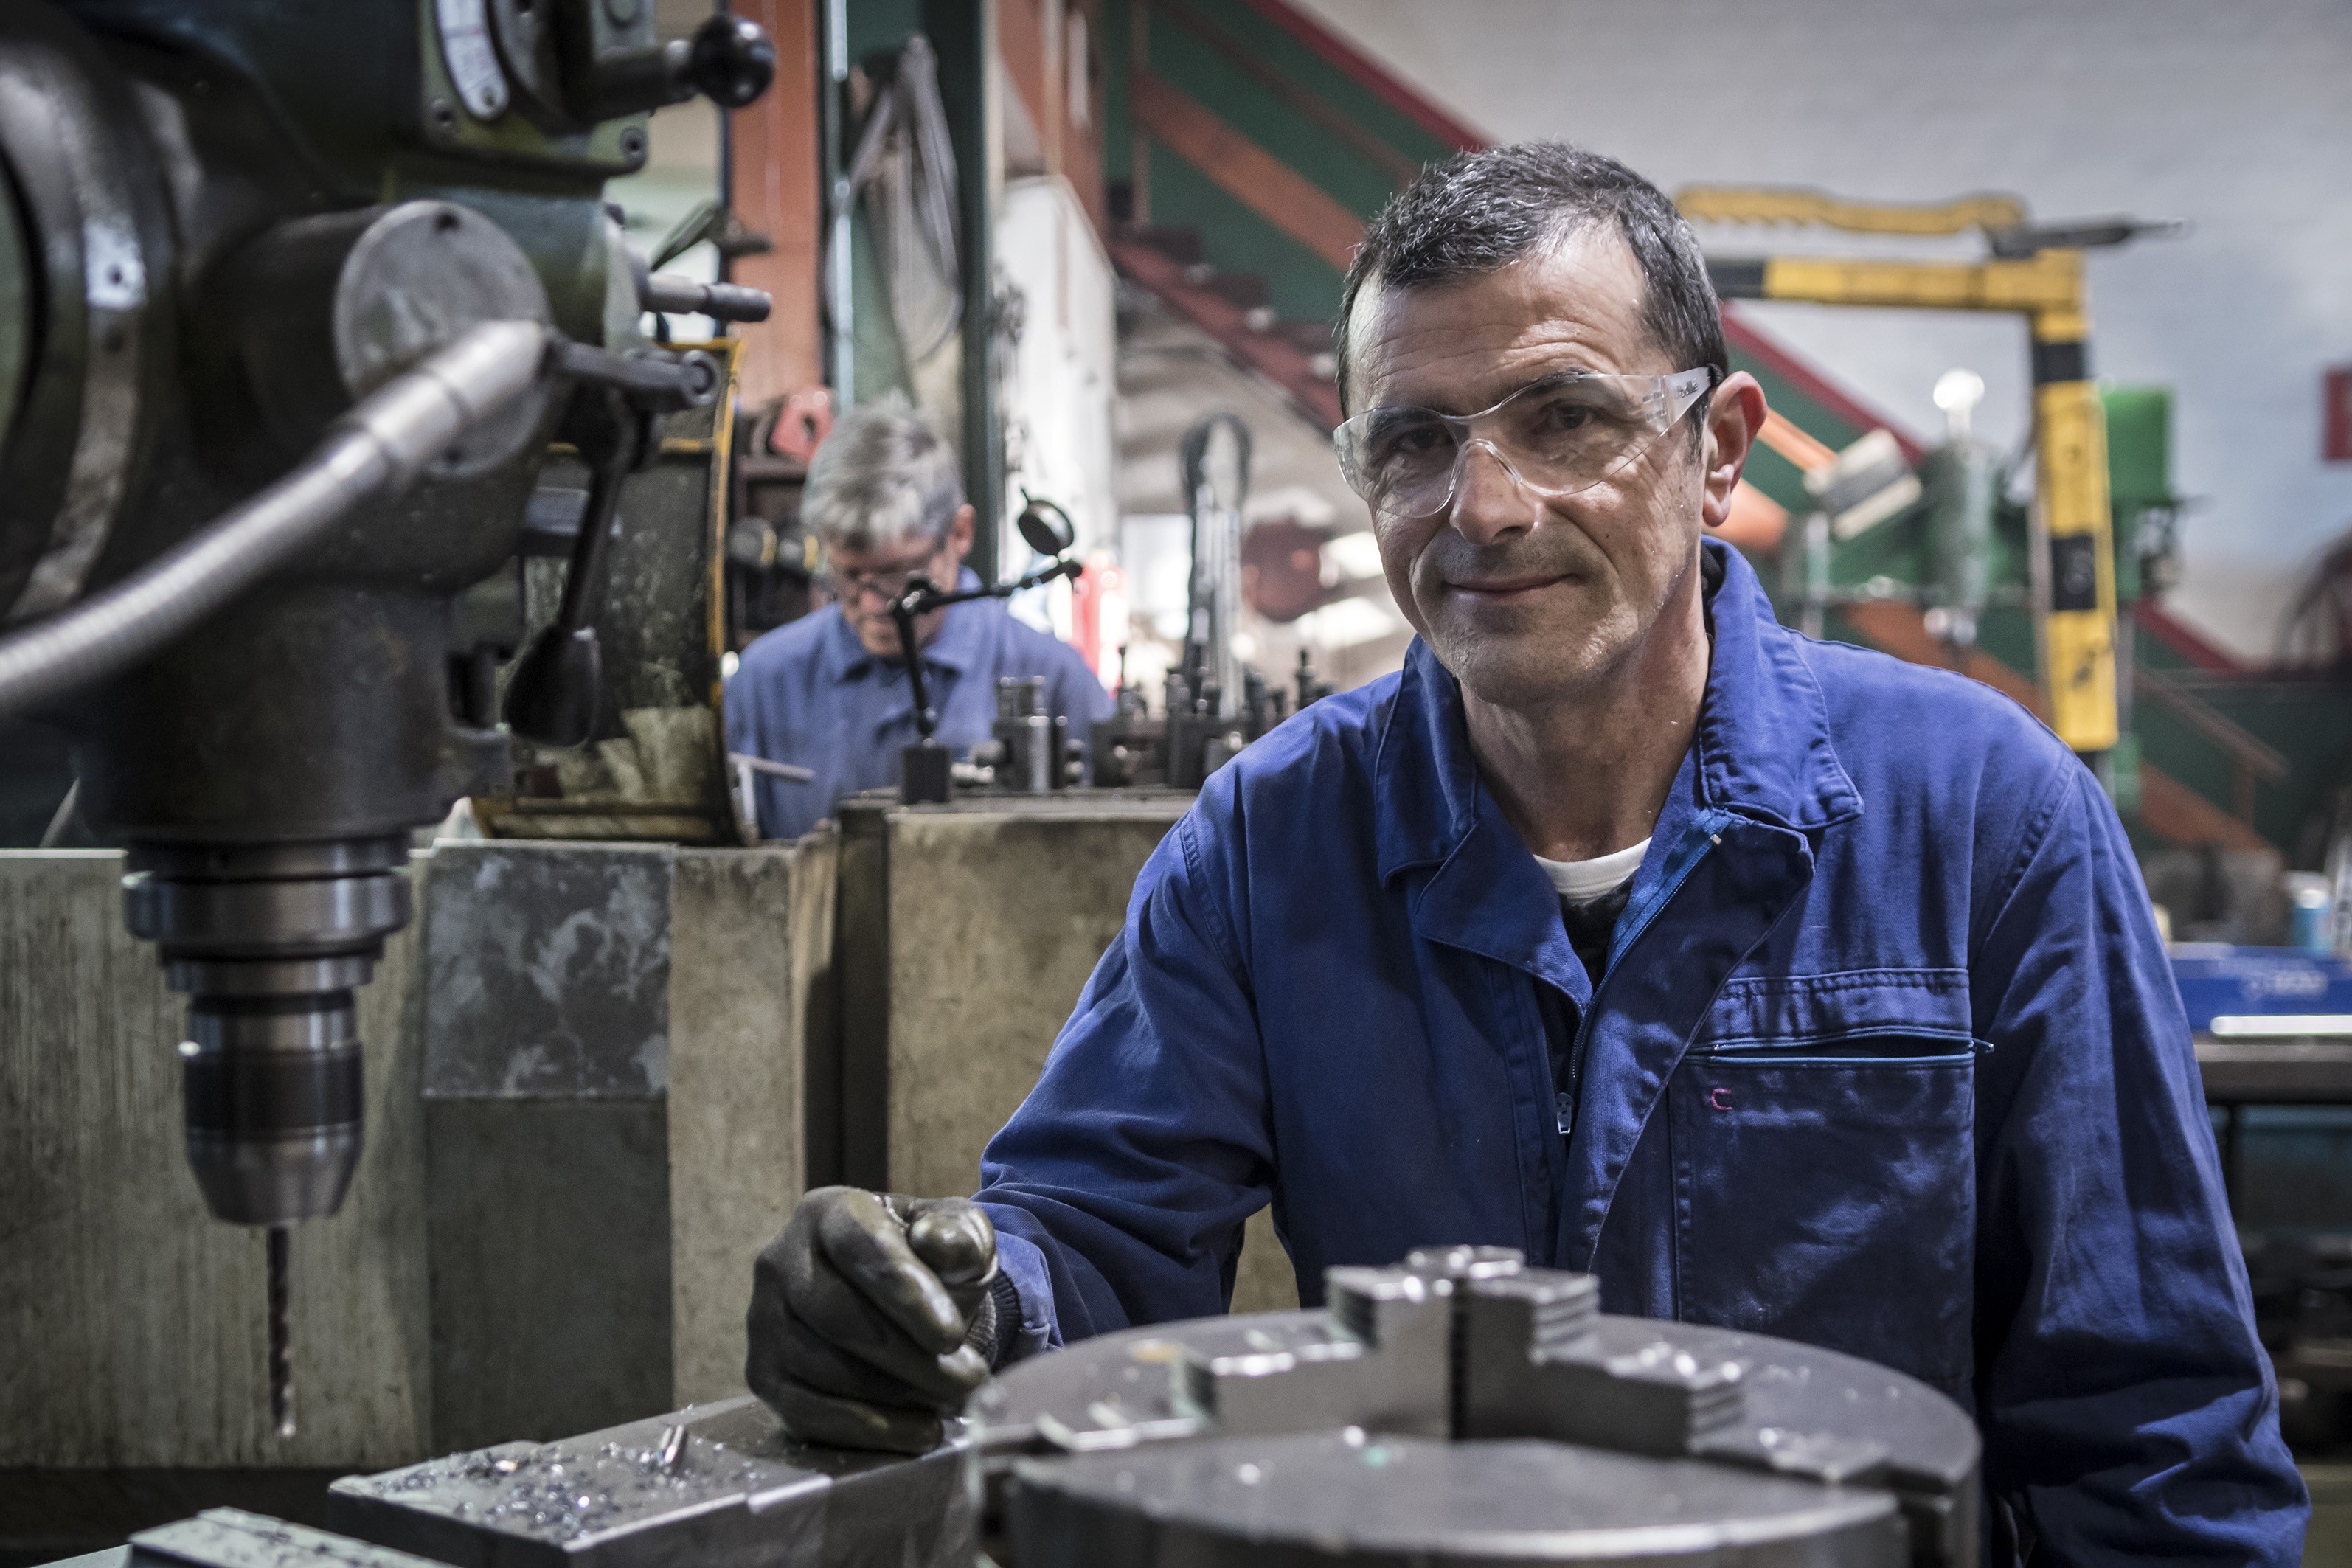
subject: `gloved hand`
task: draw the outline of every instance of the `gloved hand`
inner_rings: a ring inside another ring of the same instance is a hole
[[[989,1376],[996,1338],[996,1247],[992,1227],[979,1206],[963,1198],[920,1199],[839,1186],[813,1190],[801,1200],[785,1228],[758,1257],[748,1322],[747,1383],[797,1437],[811,1444],[922,1453],[941,1440],[941,1415],[959,1413],[968,1394]]]

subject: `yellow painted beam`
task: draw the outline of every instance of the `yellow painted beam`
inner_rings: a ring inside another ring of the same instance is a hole
[[[2118,740],[2114,637],[2116,609],[2103,408],[2094,384],[2086,381],[2049,382],[2036,388],[2037,498],[2050,547],[2050,607],[2043,625],[2050,726],[2077,752],[2103,752]]]
[[[2037,317],[2037,336],[2080,338],[2086,335],[2081,253],[2049,250],[2023,259],[1992,259],[1978,262],[1936,262],[1778,256],[1766,261],[1763,293],[1766,299],[1844,305],[2017,312]]]
[[[1972,229],[2018,228],[2026,223],[2026,208],[2019,197],[1998,194],[1980,194],[1941,204],[1864,203],[1843,200],[1811,186],[1686,186],[1675,196],[1678,208],[1693,222],[1816,224],[1846,231],[1918,236],[1950,235]]]

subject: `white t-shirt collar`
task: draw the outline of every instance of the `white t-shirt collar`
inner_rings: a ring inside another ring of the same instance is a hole
[[[1606,856],[1580,861],[1559,861],[1534,857],[1562,899],[1572,904],[1586,903],[1612,892],[1638,870],[1651,842],[1646,837],[1643,841]]]

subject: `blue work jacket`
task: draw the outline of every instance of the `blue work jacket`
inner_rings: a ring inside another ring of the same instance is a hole
[[[899,751],[917,739],[910,684],[900,661],[870,654],[838,608],[826,606],[769,632],[750,645],[727,686],[724,703],[729,750],[812,768],[816,776],[805,784],[762,774],[756,779],[760,831],[773,840],[799,837],[832,814],[841,796],[898,784]],[[1046,711],[1069,719],[1071,738],[1084,743],[1090,721],[1110,716],[1114,703],[1076,649],[1016,620],[998,600],[976,600],[948,607],[938,634],[921,649],[930,703],[940,716],[936,737],[961,756],[992,733],[1000,677],[1045,677]],[[979,587],[978,575],[965,568],[958,586]]]
[[[1024,1306],[1020,1350],[1226,1309],[1244,1218],[1268,1203],[1310,1305],[1328,1265],[1391,1263],[1423,1244],[1489,1243],[1601,1278],[1604,1310],[1780,1335],[1871,1358],[1933,1384],[1972,1409],[1985,1435],[1987,1490],[2058,1562],[2294,1563],[2308,1503],[2284,1445],[2184,1016],[2132,853],[2106,798],[2084,766],[2022,709],[1975,681],[1783,629],[1738,553],[1710,541],[1722,564],[1705,704],[1596,989],[1570,945],[1555,891],[1478,775],[1455,680],[1416,642],[1401,674],[1310,707],[1216,773],[1139,877],[1122,935],[1102,958],[1026,1101],[987,1150],[982,1194]],[[1572,1034],[1580,1102],[1559,1104],[1546,1019]]]

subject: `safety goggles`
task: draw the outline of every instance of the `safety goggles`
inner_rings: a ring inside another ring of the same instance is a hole
[[[824,571],[816,575],[815,582],[837,603],[854,603],[866,597],[886,605],[902,594],[909,583],[918,575],[931,575],[929,571],[941,551],[938,547],[920,560],[890,569],[866,572]]]
[[[1719,376],[1713,366],[1705,366],[1666,375],[1617,375],[1567,370],[1542,376],[1481,412],[1461,416],[1414,406],[1373,407],[1348,420],[1333,434],[1342,476],[1378,515],[1413,519],[1441,512],[1456,495],[1470,451],[1482,448],[1524,489],[1545,499],[1571,495],[1594,486],[1637,458],[1710,394]]]

